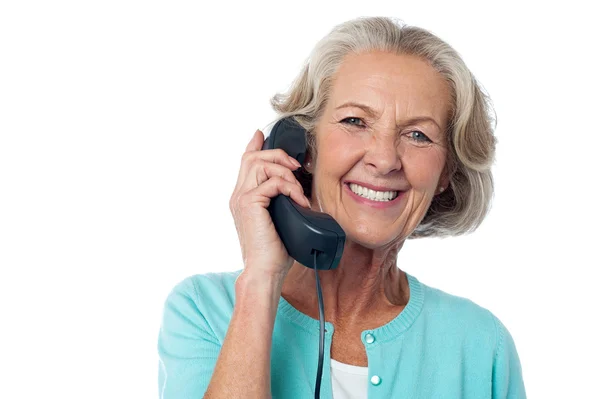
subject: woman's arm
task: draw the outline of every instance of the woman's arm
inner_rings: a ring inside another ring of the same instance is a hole
[[[244,263],[244,269],[235,282],[235,305],[222,346],[206,320],[188,293],[195,290],[178,287],[167,300],[159,342],[160,365],[159,388],[162,399],[197,398],[238,398],[261,399],[270,398],[270,363],[273,328],[284,279],[293,263],[273,224],[268,209],[271,199],[278,195],[286,195],[302,206],[310,207],[310,201],[304,195],[302,187],[292,172],[301,166],[299,162],[280,149],[262,150],[265,135],[258,129],[248,144],[242,159],[237,183],[229,203],[239,237]],[[211,303],[210,293],[199,292],[194,295],[200,304]]]
[[[514,341],[510,333],[500,320],[494,316],[494,320],[497,328],[497,345],[493,368],[492,383],[492,399],[526,399],[526,395],[522,373],[521,365]]]
[[[236,299],[232,316],[222,344],[197,306],[199,302],[210,303],[211,299],[208,293],[197,292],[193,281],[189,278],[178,284],[169,295],[165,303],[158,343],[159,361],[159,395],[160,399],[203,398],[211,399],[228,398],[234,399],[239,398],[262,399],[270,398],[270,362],[273,328],[283,280],[279,277],[249,275],[246,269],[239,276],[235,283]]]
[[[204,399],[230,399],[243,398],[262,399],[271,398],[271,376],[270,372],[271,360],[272,334],[283,282],[282,278],[277,277],[250,275],[244,270],[236,281],[236,301],[231,321],[209,386]]]

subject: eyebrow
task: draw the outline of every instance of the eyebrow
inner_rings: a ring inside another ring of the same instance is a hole
[[[335,108],[336,110],[347,107],[356,107],[362,109],[369,117],[374,118],[377,114],[375,110],[368,106],[360,103],[350,101],[343,104]],[[408,119],[406,122],[407,124],[411,124],[419,122],[425,122],[429,121],[433,123],[441,130],[439,124],[432,118],[428,116],[419,116]]]

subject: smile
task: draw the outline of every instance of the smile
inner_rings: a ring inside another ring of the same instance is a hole
[[[386,202],[394,200],[398,196],[399,192],[397,191],[376,191],[359,185],[354,183],[347,184],[351,191],[361,197],[368,199],[372,201]]]

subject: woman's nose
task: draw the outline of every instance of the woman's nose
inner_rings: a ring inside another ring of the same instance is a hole
[[[395,138],[390,135],[374,135],[371,139],[364,157],[365,163],[375,169],[378,174],[386,175],[394,171],[400,170],[402,166],[395,140]]]

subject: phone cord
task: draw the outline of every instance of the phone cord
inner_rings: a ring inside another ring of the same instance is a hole
[[[317,372],[315,388],[315,399],[320,399],[320,390],[323,368],[324,346],[324,315],[322,295],[320,283],[318,274],[317,261],[317,257],[318,251],[314,250],[314,266],[316,281],[317,292],[319,307],[320,332],[319,349],[319,356]]]

